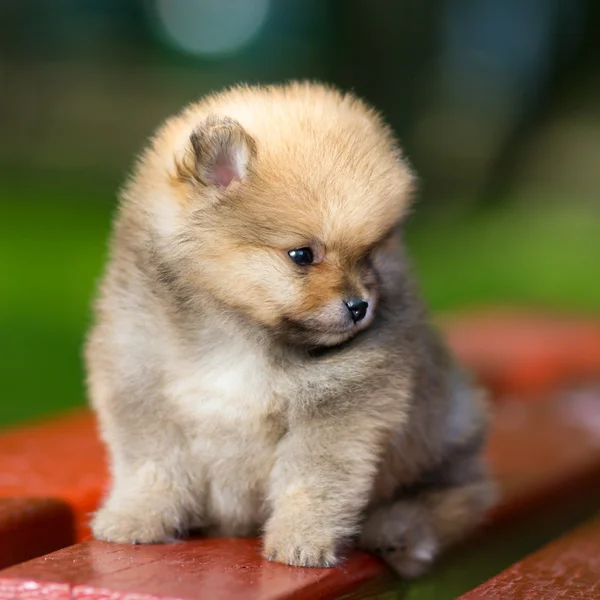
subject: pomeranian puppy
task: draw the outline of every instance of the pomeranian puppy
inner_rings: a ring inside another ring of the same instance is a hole
[[[410,204],[414,178],[390,130],[373,110],[355,97],[315,84],[293,83],[285,86],[239,87],[206,98],[164,123],[141,158],[123,193],[112,237],[110,259],[96,306],[96,322],[86,346],[89,392],[111,460],[112,488],[91,522],[96,538],[121,543],[163,543],[191,531],[227,536],[264,535],[264,554],[269,560],[306,567],[335,566],[348,542],[380,555],[404,577],[421,575],[444,548],[462,538],[480,522],[494,495],[481,454],[486,428],[485,402],[453,360],[430,325],[412,279],[399,228]]]

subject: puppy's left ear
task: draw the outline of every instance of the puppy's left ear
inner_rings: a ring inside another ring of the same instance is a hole
[[[216,188],[226,188],[235,181],[242,181],[247,174],[249,166],[256,153],[256,144],[254,140],[237,121],[228,117],[214,116],[208,116],[191,134],[186,148],[181,159],[177,161],[177,167],[179,178],[186,180],[194,180],[204,185]]]

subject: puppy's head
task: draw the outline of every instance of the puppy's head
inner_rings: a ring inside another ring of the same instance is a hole
[[[281,88],[240,88],[191,108],[172,129],[183,142],[173,150],[175,168],[170,177],[174,204],[177,244],[169,246],[183,258],[181,275],[221,302],[280,334],[290,342],[312,345],[337,345],[369,326],[376,314],[380,286],[387,273],[377,271],[377,254],[386,252],[408,203],[412,179],[392,136],[377,115],[356,99],[315,85],[294,85]]]

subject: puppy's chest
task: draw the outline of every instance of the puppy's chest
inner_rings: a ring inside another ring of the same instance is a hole
[[[241,437],[264,428],[272,428],[272,424],[279,419],[282,407],[273,393],[273,379],[268,359],[263,349],[254,347],[246,341],[225,339],[206,350],[198,349],[173,363],[169,371],[167,393],[184,417],[192,421],[203,431],[224,434],[235,431],[237,436]]]

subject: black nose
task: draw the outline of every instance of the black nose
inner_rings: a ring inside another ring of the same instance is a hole
[[[365,317],[368,307],[368,303],[365,301],[358,298],[351,298],[347,300],[346,299],[345,303],[350,312],[352,318],[355,323],[359,322]]]

